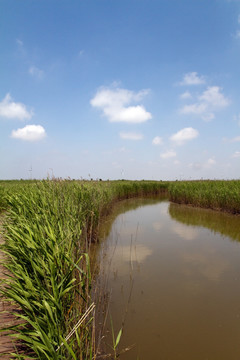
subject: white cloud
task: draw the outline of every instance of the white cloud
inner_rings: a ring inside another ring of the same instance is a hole
[[[11,137],[14,138],[23,140],[28,141],[33,141],[31,142],[42,140],[46,135],[45,129],[40,125],[28,125],[26,126],[12,131]]]
[[[160,154],[160,157],[164,159],[173,158],[171,157],[176,157],[177,154],[176,153],[174,150],[171,150],[167,151],[163,153]]]
[[[216,86],[211,86],[213,87],[209,87],[197,98],[197,102],[196,102],[192,104],[183,106],[180,110],[180,113],[185,114],[190,114],[194,115],[201,116],[202,120],[209,121],[215,118],[215,116],[214,112],[222,109],[226,107],[230,104],[230,100],[222,94],[221,90],[222,90],[220,87]]]
[[[146,111],[143,106],[137,105],[139,106],[130,106],[126,108],[118,108],[120,109],[112,108],[108,108],[104,109],[104,112],[111,122],[122,122],[137,123],[141,123],[146,121],[150,119],[151,118],[151,114],[147,112]]]
[[[11,94],[7,94],[4,99],[0,102],[0,117],[12,119],[18,119],[22,120],[25,119],[29,119],[32,117],[33,113],[27,110],[25,105],[21,103],[14,103],[10,95]]]
[[[229,99],[226,98],[221,92],[221,88],[217,86],[211,86],[213,87],[208,87],[199,98],[200,101],[209,105],[214,108],[222,108],[227,107],[230,103]]]
[[[189,72],[191,73],[186,73],[183,78],[182,82],[179,84],[183,86],[194,85],[198,85],[206,83],[204,77],[200,76],[198,76],[197,72]]]
[[[210,158],[209,158],[206,163],[205,166],[207,167],[211,167],[216,164],[216,161],[214,157]]]
[[[192,98],[192,96],[190,92],[188,91],[185,92],[180,95],[180,98],[186,100],[184,99],[188,99]]]
[[[44,71],[40,69],[35,66],[31,66],[29,69],[29,74],[39,79],[43,79],[44,75]]]
[[[161,145],[163,142],[162,138],[158,136],[157,136],[153,138],[152,143],[154,145]]]
[[[207,109],[207,105],[203,103],[194,103],[196,104],[186,105],[179,111],[183,114],[188,114],[201,115],[205,113]]]
[[[128,140],[139,140],[143,139],[143,135],[138,133],[128,133],[122,132],[118,135],[120,135],[120,138]]]
[[[170,138],[170,140],[174,142],[178,145],[182,145],[183,144],[187,141],[191,140],[197,137],[198,137],[199,133],[196,129],[194,129],[191,127],[187,128],[185,128],[172,135]]]
[[[239,158],[240,156],[240,151],[236,151],[232,156],[234,158]]]
[[[115,122],[138,123],[142,123],[152,118],[151,112],[147,112],[143,105],[128,106],[131,104],[140,101],[150,92],[147,90],[143,90],[137,93],[126,89],[114,88],[110,88],[102,87],[97,93],[93,99],[91,99],[90,103],[93,107],[97,107],[101,109],[110,122]]]

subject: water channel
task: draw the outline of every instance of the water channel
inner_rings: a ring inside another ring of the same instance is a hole
[[[100,271],[99,280],[109,293],[109,311],[116,334],[123,326],[123,331],[118,350],[122,352],[120,360],[240,360],[240,217],[217,212],[174,204],[163,198],[155,198],[149,199],[139,198],[123,201],[116,205],[112,214],[102,228],[102,239],[99,251]],[[110,322],[108,319],[106,327],[107,335],[103,341],[106,353],[111,352],[112,339]],[[123,351],[133,345],[130,351]]]

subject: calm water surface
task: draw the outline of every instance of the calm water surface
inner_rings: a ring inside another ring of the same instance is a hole
[[[134,348],[120,355],[122,360],[159,360],[240,360],[240,218],[238,217],[212,211],[171,204],[167,200],[145,199],[135,199],[121,202],[115,209],[113,216],[104,226],[105,240],[101,242],[100,269],[100,280],[105,283],[110,294],[110,303],[109,308],[116,334],[124,322],[119,350],[123,350],[134,343]],[[109,334],[105,340],[106,351],[110,352],[108,345],[112,343],[109,323],[108,326]]]

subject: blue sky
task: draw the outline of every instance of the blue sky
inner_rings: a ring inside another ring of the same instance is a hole
[[[151,179],[162,180],[214,178],[240,178],[240,1],[236,0],[48,0],[0,0],[0,179],[32,178],[45,178],[49,176],[77,178],[128,179]]]

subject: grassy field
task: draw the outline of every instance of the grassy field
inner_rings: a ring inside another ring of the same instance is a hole
[[[189,204],[195,206],[206,208],[210,208],[216,210],[226,211],[235,214],[240,214],[240,180],[223,181],[217,180],[219,181],[181,181],[171,182],[169,188],[169,196],[171,201],[179,203]]]
[[[91,273],[88,249],[90,243],[96,239],[100,220],[104,215],[110,212],[112,203],[117,200],[145,194],[156,193],[167,190],[168,183],[146,181],[136,182],[126,181],[98,182],[70,181],[51,180],[53,181],[24,181],[0,182],[0,210],[7,210],[7,217],[4,249],[9,259],[6,265],[12,275],[1,291],[6,298],[14,302],[21,311],[16,313],[22,324],[14,329],[15,336],[24,346],[23,351],[30,359],[79,359],[86,360],[95,358],[94,337],[93,331],[94,305],[90,296],[91,286]],[[15,358],[24,359],[23,355],[16,353]]]

